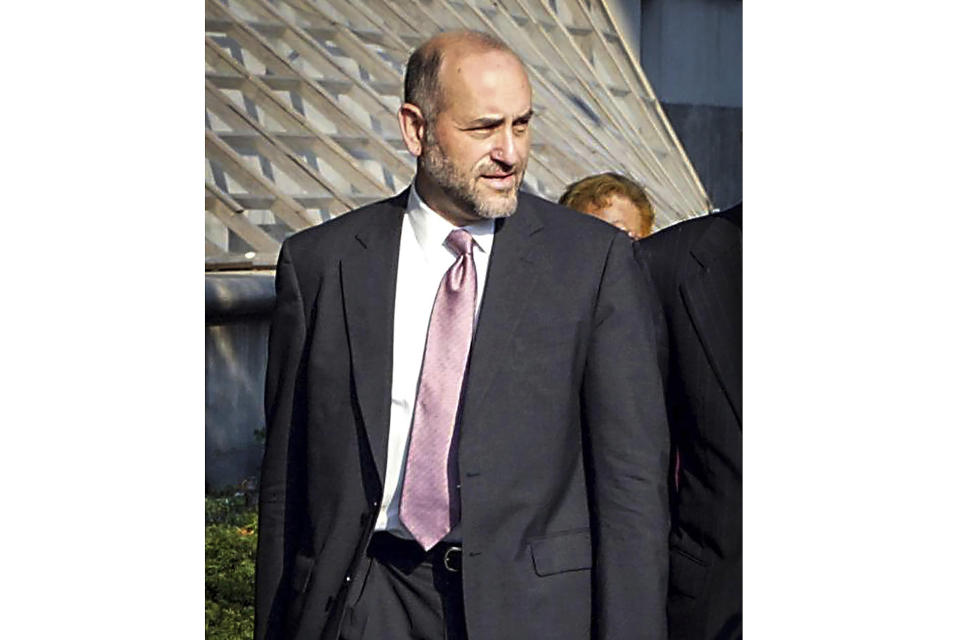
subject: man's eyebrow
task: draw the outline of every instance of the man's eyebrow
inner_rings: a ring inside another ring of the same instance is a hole
[[[468,128],[485,127],[495,126],[498,125],[504,121],[504,117],[481,117],[467,122],[465,126]]]
[[[504,122],[505,118],[501,116],[493,116],[491,117],[481,117],[473,120],[466,123],[465,128],[478,128],[496,126]],[[521,115],[515,118],[514,121],[525,121],[530,119],[535,114],[532,108]]]

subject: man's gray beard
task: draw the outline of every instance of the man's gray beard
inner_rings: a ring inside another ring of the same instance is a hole
[[[485,219],[493,219],[511,216],[517,209],[517,194],[523,175],[519,171],[515,175],[516,182],[507,198],[490,197],[485,202],[479,191],[479,184],[471,180],[471,176],[458,170],[435,141],[427,141],[424,146],[423,158],[425,171],[459,207]]]

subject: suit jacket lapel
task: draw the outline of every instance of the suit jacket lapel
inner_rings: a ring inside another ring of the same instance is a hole
[[[515,214],[498,222],[476,331],[471,349],[462,414],[470,417],[478,411],[502,362],[507,359],[512,337],[537,278],[537,271],[532,267],[535,263],[532,236],[542,228],[542,224],[530,206],[524,204],[524,196],[520,193],[520,203]]]
[[[700,242],[690,250],[700,269],[681,283],[680,290],[686,307],[710,363],[738,419],[742,426],[742,256],[739,230],[727,221],[719,219],[714,222],[715,227],[705,234]]]
[[[340,269],[353,378],[358,402],[372,453],[382,483],[384,476],[389,425],[389,412],[392,378],[394,311],[401,225],[408,195],[406,191],[381,204],[381,210],[369,216],[370,222],[358,232],[353,240],[354,244],[341,260]]]

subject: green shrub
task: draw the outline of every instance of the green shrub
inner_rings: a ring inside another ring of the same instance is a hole
[[[207,495],[206,500],[205,539],[206,571],[206,640],[250,640],[253,636],[254,582],[255,553],[257,537],[257,513],[249,494],[237,493],[226,495]]]

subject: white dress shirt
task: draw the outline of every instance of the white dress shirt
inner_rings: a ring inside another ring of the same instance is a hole
[[[434,300],[443,276],[456,260],[457,256],[443,244],[449,233],[457,227],[440,216],[422,201],[415,188],[411,186],[407,208],[402,222],[396,290],[393,342],[393,368],[388,446],[383,495],[375,527],[405,538],[412,538],[399,519],[399,505],[413,412],[428,328]],[[488,264],[494,238],[494,220],[484,220],[464,227],[473,237],[473,252],[477,276],[477,314],[482,300]]]

